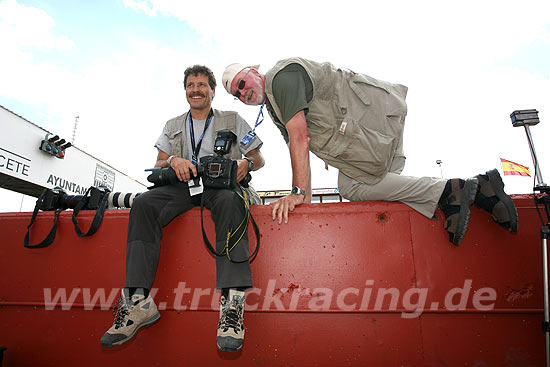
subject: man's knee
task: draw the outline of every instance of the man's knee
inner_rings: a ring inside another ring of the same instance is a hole
[[[156,213],[158,210],[158,199],[153,191],[148,191],[140,195],[135,198],[131,208],[130,218],[137,216],[146,215],[150,212]]]
[[[349,177],[341,173],[340,172],[338,179],[338,187],[340,195],[344,198],[351,201],[378,200],[377,194],[373,188],[374,186],[363,183]]]
[[[218,194],[218,201],[223,205],[231,206],[240,205],[244,202],[243,201],[239,195],[234,190],[226,189],[220,189]]]
[[[370,185],[358,182],[354,185],[348,186],[339,189],[341,196],[346,199],[350,201],[360,201],[373,200],[377,200],[375,196],[370,191]]]
[[[354,185],[354,180],[340,172],[338,178],[338,188],[340,195],[344,198],[348,200],[353,201],[353,193],[355,190],[353,189]]]
[[[338,188],[339,194],[344,198],[348,200],[351,200],[350,197],[351,196],[349,186],[343,186],[339,185]]]
[[[148,191],[136,197],[133,202],[132,209],[141,209],[150,205],[151,201],[151,191]]]
[[[235,191],[228,189],[215,189],[216,191],[212,193],[209,193],[209,197],[206,198],[207,207],[212,210],[213,214],[217,213],[219,215],[231,215],[237,212],[244,211],[244,202]]]

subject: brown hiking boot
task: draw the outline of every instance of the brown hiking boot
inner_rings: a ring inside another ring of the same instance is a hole
[[[479,182],[480,189],[475,199],[475,205],[489,212],[494,220],[502,226],[508,229],[512,232],[517,232],[518,228],[518,216],[516,208],[512,199],[504,191],[504,184],[498,170],[494,169],[482,174],[476,176]]]
[[[101,337],[100,342],[103,347],[113,347],[124,343],[133,338],[138,330],[143,327],[151,325],[160,319],[160,314],[150,294],[146,299],[143,295],[135,294],[129,297],[125,294],[123,288],[121,297],[116,305],[115,318],[113,324],[109,330]]]
[[[452,179],[448,181],[441,197],[439,201],[439,205],[446,216],[445,227],[449,234],[449,239],[454,245],[458,246],[465,236],[468,226],[470,214],[470,205],[474,202],[476,195],[478,186],[478,182],[477,178],[470,178],[466,180],[456,179]]]
[[[235,289],[230,289],[227,298],[223,294],[220,299],[220,317],[217,332],[217,346],[219,350],[226,352],[237,352],[242,349],[245,332],[244,322],[245,292],[239,291]]]

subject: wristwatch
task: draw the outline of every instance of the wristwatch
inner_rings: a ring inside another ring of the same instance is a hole
[[[244,159],[248,161],[248,170],[249,172],[254,170],[254,162],[249,158],[245,156]]]
[[[297,186],[294,186],[291,191],[291,194],[298,195],[306,195],[306,191]]]
[[[167,160],[166,160],[169,166],[171,166],[171,160],[176,157],[174,155],[170,155],[172,156],[169,156]]]

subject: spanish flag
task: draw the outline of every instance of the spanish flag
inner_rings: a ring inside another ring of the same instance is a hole
[[[531,177],[530,174],[529,168],[520,164],[500,158],[503,170],[504,175],[517,175]]]

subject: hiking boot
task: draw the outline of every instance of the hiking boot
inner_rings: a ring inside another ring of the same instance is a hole
[[[475,177],[479,180],[479,189],[475,201],[476,206],[480,207],[490,213],[493,219],[502,226],[508,229],[512,232],[517,232],[518,226],[518,216],[516,208],[513,201],[504,191],[504,184],[498,170],[494,169]]]
[[[135,294],[130,297],[125,296],[123,288],[121,297],[117,303],[113,313],[115,316],[114,322],[110,329],[102,336],[100,342],[103,347],[113,347],[124,343],[132,338],[141,327],[148,326],[159,320],[160,314],[153,300],[150,295],[146,298],[140,294]]]
[[[441,197],[439,201],[439,205],[446,216],[445,227],[449,234],[449,240],[456,246],[460,245],[466,233],[469,221],[470,213],[470,205],[474,202],[476,195],[478,186],[478,182],[477,178],[470,178],[464,181],[460,179],[452,179],[448,181]]]
[[[226,352],[238,352],[242,347],[245,333],[243,316],[245,301],[245,293],[234,289],[230,288],[227,299],[223,294],[220,299],[220,318],[217,331],[217,346],[219,350]]]

